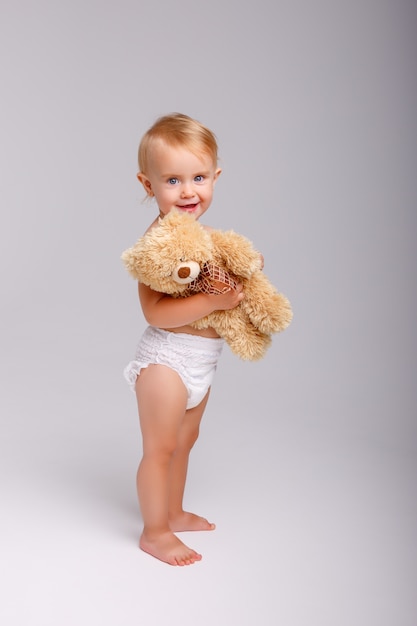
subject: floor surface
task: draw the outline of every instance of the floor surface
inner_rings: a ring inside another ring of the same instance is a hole
[[[182,625],[207,624],[253,626],[413,626],[417,623],[416,566],[416,502],[413,488],[415,463],[413,455],[357,437],[330,432],[306,418],[290,419],[283,414],[255,429],[247,418],[235,429],[237,417],[215,392],[207,413],[200,438],[192,457],[187,494],[188,507],[218,524],[215,532],[184,534],[186,542],[204,554],[202,562],[183,568],[168,566],[141,552],[137,546],[141,526],[134,486],[136,464],[141,451],[133,397],[121,385],[109,390],[104,404],[92,381],[91,396],[85,386],[82,404],[69,386],[66,397],[62,386],[47,396],[29,381],[25,390],[11,387],[3,398],[7,413],[2,455],[1,573],[3,597],[0,607],[0,622],[9,626],[51,626]]]

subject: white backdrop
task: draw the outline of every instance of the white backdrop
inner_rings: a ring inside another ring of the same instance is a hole
[[[159,115],[177,110],[195,117],[213,129],[219,139],[222,173],[206,222],[217,228],[232,228],[250,237],[266,258],[265,273],[292,301],[295,316],[292,326],[275,340],[265,360],[255,364],[241,363],[227,351],[221,363],[190,479],[190,495],[232,527],[209,541],[208,553],[222,547],[211,568],[187,574],[187,585],[216,584],[219,569],[240,581],[240,594],[222,597],[220,622],[213,604],[206,604],[208,622],[253,624],[263,606],[263,624],[367,624],[412,626],[416,608],[411,582],[415,575],[416,365],[416,117],[416,3],[410,0],[261,1],[214,0],[210,3],[76,0],[69,2],[0,1],[1,90],[1,378],[2,480],[7,501],[3,533],[7,558],[3,579],[8,586],[5,624],[65,624],[57,615],[82,567],[81,556],[96,537],[82,585],[92,592],[77,591],[65,623],[120,623],[118,608],[126,604],[125,589],[148,581],[147,599],[163,584],[170,604],[172,569],[151,563],[134,548],[140,528],[133,483],[140,445],[134,400],[121,376],[144,326],[134,284],[121,267],[120,253],[142,234],[156,210],[142,203],[143,193],[136,180],[136,151],[141,136]],[[227,566],[223,561],[236,514],[246,553],[256,560],[259,536],[269,543],[252,575],[241,581],[239,564]],[[160,624],[153,606],[131,594],[123,623]],[[110,561],[127,576],[110,597],[104,579],[109,574],[100,559],[104,545],[112,551]],[[57,550],[64,549],[69,566],[57,577]],[[192,611],[207,600],[199,586]],[[288,600],[276,604],[280,587]],[[338,523],[332,516],[330,503],[335,502]],[[323,558],[335,562],[322,571]],[[270,561],[283,567],[270,573]],[[103,524],[112,540],[100,534]]]

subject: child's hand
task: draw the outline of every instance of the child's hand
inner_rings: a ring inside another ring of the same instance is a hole
[[[214,310],[229,310],[235,308],[241,301],[244,297],[243,286],[240,282],[235,289],[230,288],[222,294],[211,295],[210,297],[213,301]]]

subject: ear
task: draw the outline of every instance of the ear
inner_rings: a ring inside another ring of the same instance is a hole
[[[148,196],[153,197],[154,195],[152,188],[151,182],[147,177],[146,175],[141,172],[137,173],[137,177],[139,181],[143,186]]]
[[[217,168],[214,174],[213,183],[215,183],[220,175],[222,171],[221,168]]]

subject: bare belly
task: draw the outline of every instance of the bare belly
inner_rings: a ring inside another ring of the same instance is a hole
[[[200,330],[196,329],[190,325],[184,325],[184,326],[173,328],[166,328],[162,329],[170,332],[177,333],[184,333],[194,335],[211,338],[218,338],[219,336],[216,331],[212,328],[202,329]]]

